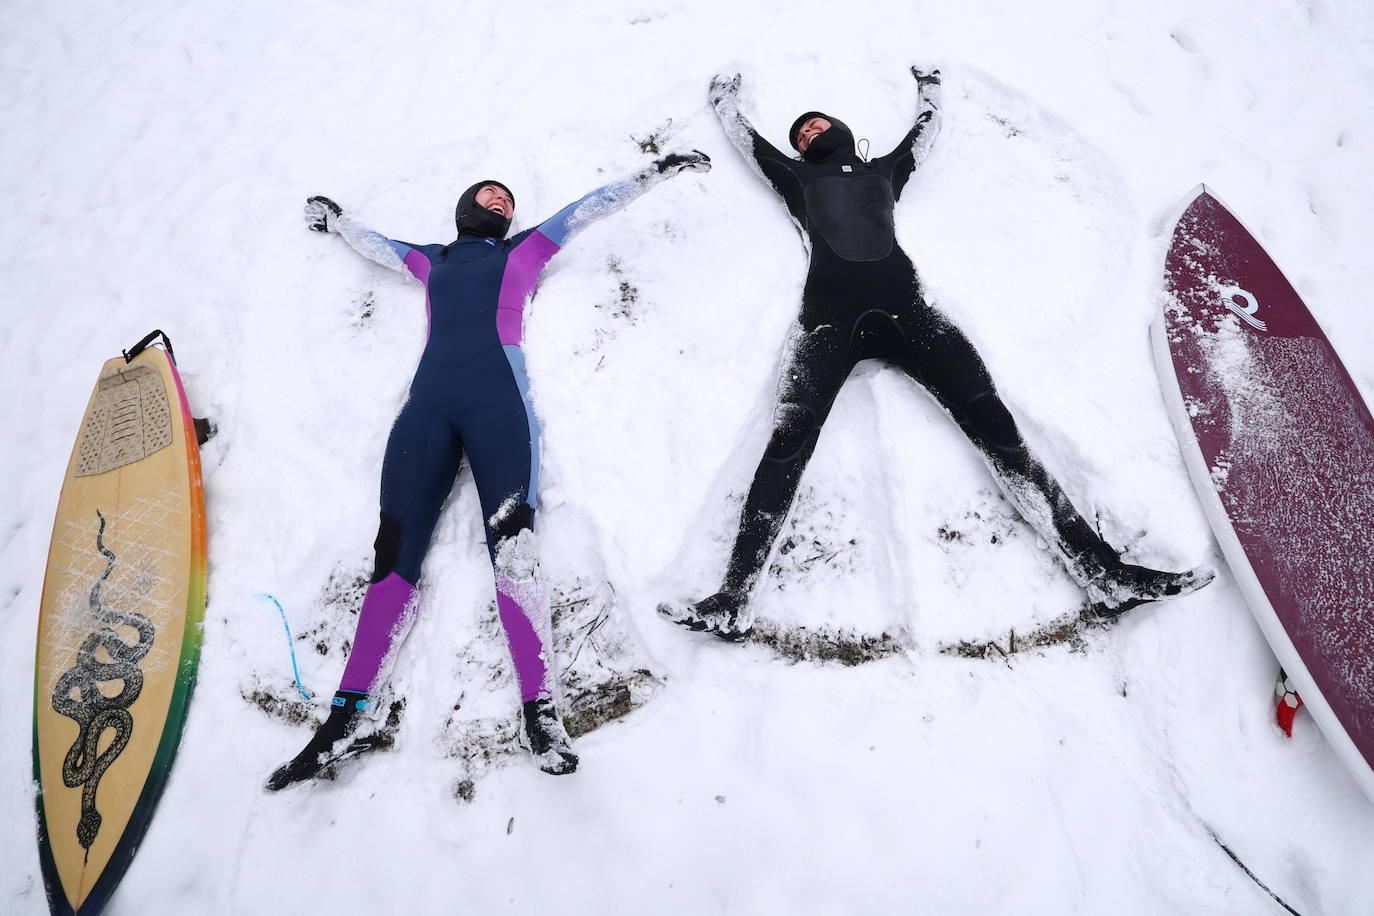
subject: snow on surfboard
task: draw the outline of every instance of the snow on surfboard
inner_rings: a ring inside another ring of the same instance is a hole
[[[1153,330],[1156,363],[1189,471],[1230,568],[1293,688],[1358,784],[1374,801],[1374,419],[1324,333],[1262,246],[1204,185],[1194,191],[1174,227],[1166,259],[1163,313]]]
[[[165,783],[179,742],[198,663],[207,573],[205,516],[196,430],[170,350],[148,346],[156,331],[126,356],[109,360],[101,369],[70,459],[59,502],[42,593],[36,659],[33,737],[40,861],[53,913],[94,913],[103,909],[139,847]]]

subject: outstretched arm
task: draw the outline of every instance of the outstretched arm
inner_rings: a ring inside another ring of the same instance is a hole
[[[533,229],[522,232],[513,238],[498,298],[497,313],[497,329],[503,344],[517,344],[521,341],[524,308],[545,265],[570,239],[592,222],[622,209],[643,193],[666,178],[685,170],[710,171],[710,158],[697,150],[684,154],[669,154],[635,174],[597,189],[559,211]]]
[[[763,178],[783,197],[792,213],[800,219],[805,210],[801,196],[801,186],[794,159],[784,154],[758,133],[740,111],[739,94],[742,77],[738,73],[731,76],[717,75],[711,80],[709,98],[731,142]]]
[[[595,190],[564,208],[540,224],[535,229],[558,248],[562,247],[575,235],[593,222],[621,210],[638,197],[664,180],[686,170],[707,172],[711,168],[710,158],[704,153],[694,150],[688,153],[671,153],[655,161],[641,171]]]
[[[412,274],[423,280],[428,273],[429,258],[414,246],[387,238],[344,214],[338,204],[326,197],[315,196],[308,199],[305,208],[305,218],[310,229],[338,234],[358,253],[380,265],[399,272]]]
[[[899,198],[905,184],[914,170],[921,164],[934,140],[939,128],[941,108],[941,77],[938,68],[927,73],[913,66],[911,72],[918,85],[917,113],[914,125],[894,150],[874,162],[875,167],[881,167],[891,177],[895,196]]]

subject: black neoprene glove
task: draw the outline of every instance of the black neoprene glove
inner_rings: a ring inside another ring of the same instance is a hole
[[[711,169],[711,161],[709,156],[703,152],[696,150],[686,153],[671,153],[653,162],[653,165],[659,173],[669,173],[676,174],[686,170],[706,172]]]
[[[316,231],[325,232],[335,231],[331,224],[334,219],[342,216],[342,210],[340,206],[329,198],[321,196],[313,196],[307,199],[304,213],[308,228]]]
[[[738,94],[742,79],[741,74],[736,73],[730,76],[719,74],[713,77],[708,92],[708,98],[713,105],[719,104],[724,99]]]

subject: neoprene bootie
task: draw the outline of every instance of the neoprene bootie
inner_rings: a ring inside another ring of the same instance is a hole
[[[753,616],[743,595],[722,591],[692,604],[676,602],[666,602],[658,606],[658,613],[666,620],[696,632],[707,632],[727,641],[743,641],[753,632]]]
[[[554,703],[551,699],[541,698],[525,702],[522,709],[525,733],[531,753],[540,769],[553,775],[563,775],[572,773],[577,769],[579,761],[571,746],[571,742]]]
[[[1215,576],[1215,571],[1209,566],[1201,566],[1182,572],[1167,572],[1117,561],[1089,580],[1086,589],[1094,613],[1101,618],[1115,617],[1125,611],[1145,603],[1180,596],[1196,590],[1210,583]]]
[[[335,694],[328,717],[300,753],[290,761],[277,769],[269,778],[265,787],[270,791],[276,791],[314,776],[327,766],[361,749],[355,746],[366,742],[354,742],[344,746],[339,746],[357,727],[367,703],[367,694],[350,691],[340,691]]]

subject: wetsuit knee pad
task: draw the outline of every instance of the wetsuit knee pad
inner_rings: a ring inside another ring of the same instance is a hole
[[[375,557],[373,574],[370,581],[375,584],[380,582],[395,570],[399,556],[402,526],[401,522],[381,512],[379,529],[374,545]]]
[[[528,582],[535,574],[538,562],[537,549],[533,529],[533,509],[527,503],[519,503],[501,514],[488,533],[492,562],[498,581],[505,579],[515,582]]]
[[[766,459],[777,463],[789,462],[798,457],[815,439],[819,432],[819,424],[816,411],[808,405],[797,402],[782,402],[777,409],[773,433],[765,454]]]
[[[516,536],[523,530],[532,530],[533,526],[534,510],[528,503],[520,502],[503,511],[498,513],[494,523],[489,526],[489,537],[492,545],[498,545],[505,539]]]
[[[971,437],[1001,453],[1018,452],[1024,448],[1024,444],[1011,414],[994,392],[986,392],[977,396],[965,406],[960,424]]]

